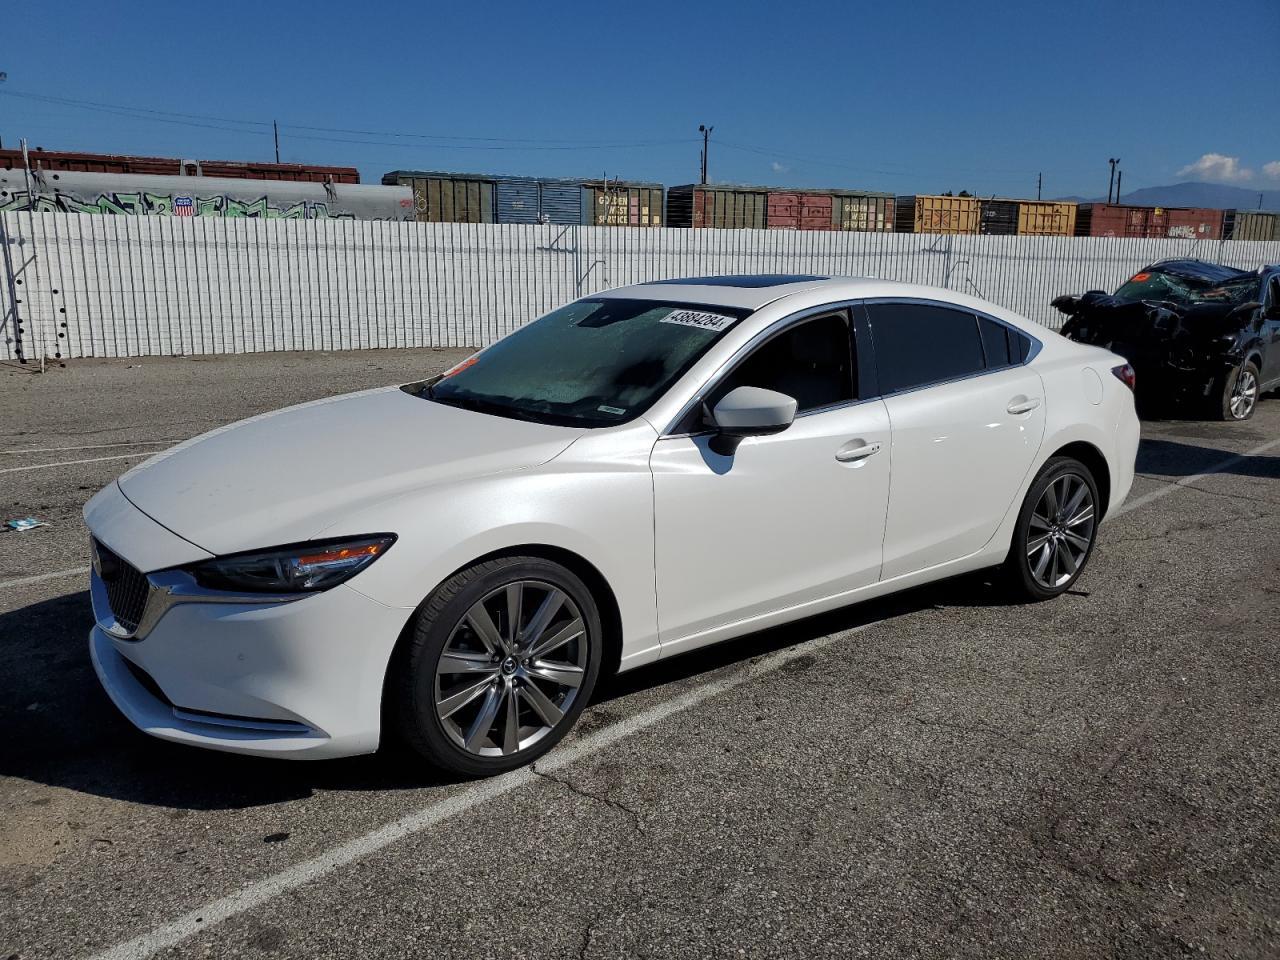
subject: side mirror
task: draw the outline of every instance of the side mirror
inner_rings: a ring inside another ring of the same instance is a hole
[[[797,402],[794,398],[778,392],[759,387],[743,386],[734,389],[724,396],[714,408],[711,418],[717,432],[711,443],[713,451],[723,455],[732,455],[743,438],[778,433],[789,427],[795,418]]]

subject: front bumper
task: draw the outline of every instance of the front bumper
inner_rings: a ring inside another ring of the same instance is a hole
[[[166,739],[224,751],[301,758],[335,757],[375,751],[379,743],[382,691],[391,653],[412,610],[385,606],[345,584],[317,594],[274,602],[234,602],[234,597],[202,598],[179,593],[182,577],[166,569],[210,556],[149,519],[112,485],[90,501],[85,517],[92,532],[127,563],[146,574],[151,593],[137,629],[124,629],[114,616],[97,569],[91,575],[91,595],[96,623],[88,638],[92,660],[103,687],[121,712],[144,732]]]
[[[271,606],[186,603],[170,608],[143,640],[122,639],[109,634],[100,621],[90,632],[91,659],[103,687],[121,712],[144,732],[168,740],[231,752],[301,758],[325,758],[373,752],[379,744],[382,690],[388,661],[410,611],[386,607],[343,585],[300,601]]]

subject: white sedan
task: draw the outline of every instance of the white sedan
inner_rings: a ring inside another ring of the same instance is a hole
[[[1069,589],[1090,559],[1100,523],[1130,491],[1139,436],[1131,370],[1120,356],[1068,340],[992,304],[951,291],[876,280],[785,275],[698,278],[632,285],[576,301],[516,331],[439,377],[296,406],[218,429],[159,454],[98,493],[84,509],[93,540],[91,654],[100,680],[123,714],[148,734],[207,748],[284,757],[329,757],[374,751],[384,734],[402,737],[435,764],[469,775],[494,774],[540,757],[571,729],[601,676],[858,601],[981,568],[1000,566],[1012,591],[1034,601]]]

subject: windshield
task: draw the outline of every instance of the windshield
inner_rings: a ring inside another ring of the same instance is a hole
[[[720,337],[751,311],[642,300],[603,298],[576,301],[525,326],[442,376],[412,387],[414,393],[435,401],[493,414],[551,424],[590,427],[610,426],[631,420],[649,408]]]
[[[1120,299],[1134,300],[1167,301],[1177,304],[1218,303],[1237,305],[1257,299],[1258,280],[1256,276],[1247,276],[1225,283],[1216,284],[1206,281],[1151,270],[1138,273],[1117,290],[1115,296]]]

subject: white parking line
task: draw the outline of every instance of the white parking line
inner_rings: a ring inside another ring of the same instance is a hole
[[[430,804],[400,819],[240,889],[135,938],[93,956],[92,960],[141,960],[173,946],[192,935],[385,848],[394,843],[535,781],[539,775],[527,767],[489,780],[477,782],[446,799]],[[764,656],[735,673],[658,704],[549,754],[534,765],[539,770],[553,772],[598,752],[673,715],[736,688],[747,681],[771,673],[796,658],[847,639],[875,624],[865,624],[837,634],[816,638]]]
[[[1144,506],[1182,488],[1213,475],[1227,470],[1251,457],[1256,456],[1280,445],[1280,437],[1240,454],[1231,456],[1213,465],[1203,472],[1167,484],[1157,489],[1123,504],[1104,519],[1112,519]]]
[[[22,578],[0,581],[0,588],[25,586],[55,579],[86,574],[89,570],[89,566],[83,566]]]
[[[65,452],[131,446],[145,446],[181,443],[182,439],[175,439],[169,440],[164,439],[152,441],[140,441],[120,442],[71,446],[36,448],[16,448],[4,450],[0,450],[0,455],[12,455],[36,453]]]
[[[110,456],[75,460],[0,469],[0,474],[37,470],[80,464],[94,463],[117,460],[148,457],[155,455],[154,451],[124,454]]]
[[[408,837],[535,781],[538,775],[526,767],[493,779],[478,782],[443,800],[432,803],[396,821],[262,879],[94,956],[89,960],[143,960],[225,920],[233,918],[281,894],[300,887]],[[553,772],[594,754],[681,711],[687,710],[760,676],[767,675],[796,658],[847,639],[878,624],[870,623],[833,635],[819,637],[767,655],[751,663],[745,669],[654,706],[547,755],[535,768]],[[1118,508],[1111,516],[1120,516],[1280,445],[1279,437],[1242,454],[1230,456],[1201,473],[1169,483]]]

